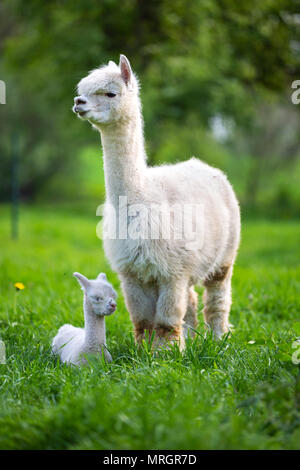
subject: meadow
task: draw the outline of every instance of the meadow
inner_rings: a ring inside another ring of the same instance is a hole
[[[153,356],[147,343],[142,350],[137,350],[134,343],[131,324],[116,274],[111,271],[103,255],[102,244],[96,235],[96,225],[99,221],[94,210],[82,212],[67,208],[25,206],[21,208],[19,240],[10,240],[10,209],[3,204],[0,208],[1,227],[0,250],[0,337],[6,345],[6,364],[0,365],[0,449],[300,449],[300,367],[292,362],[292,344],[300,335],[300,276],[299,255],[300,221],[243,220],[242,240],[233,278],[233,302],[230,321],[234,326],[233,334],[216,343],[205,331],[199,302],[199,331],[194,342],[189,341],[182,356],[176,349]],[[82,293],[71,273],[78,270],[91,278],[104,270],[119,292],[117,312],[107,319],[108,347],[114,359],[110,365],[93,358],[88,368],[78,368],[62,365],[50,352],[51,340],[60,326],[67,322],[79,326],[83,324]],[[20,281],[26,287],[18,292],[13,285]]]

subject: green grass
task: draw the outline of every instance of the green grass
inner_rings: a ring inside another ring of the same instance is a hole
[[[197,340],[189,343],[183,356],[175,349],[155,357],[146,346],[141,352],[135,349],[131,326],[116,274],[112,273],[103,255],[101,243],[95,233],[97,220],[93,207],[88,215],[50,209],[22,208],[19,241],[10,241],[9,214],[7,207],[0,207],[0,241],[1,245],[0,294],[1,298],[0,335],[7,348],[7,364],[0,366],[0,448],[11,449],[300,449],[300,384],[299,367],[291,363],[292,343],[300,335],[299,256],[300,222],[284,222],[250,221],[244,223],[241,247],[234,273],[231,321],[235,327],[234,334],[219,343],[214,342],[209,335],[205,338],[200,303],[199,308],[200,325]],[[120,294],[117,313],[107,319],[108,345],[115,361],[108,365],[92,359],[90,368],[77,368],[61,365],[50,353],[50,343],[59,326],[66,322],[82,325],[82,293],[72,275],[72,271],[80,271],[91,277],[104,270]],[[27,288],[17,293],[13,285],[17,281],[23,282]]]

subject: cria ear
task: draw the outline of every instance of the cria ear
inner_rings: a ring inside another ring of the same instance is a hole
[[[107,277],[105,273],[101,273],[97,276],[97,280],[98,279],[102,280],[107,281]]]
[[[125,55],[121,54],[120,56],[119,67],[121,72],[121,76],[127,86],[131,81],[132,73],[131,67],[129,61],[126,57]]]
[[[77,279],[79,283],[83,288],[83,289],[87,289],[89,286],[89,280],[83,275],[77,272],[74,272],[73,274]]]

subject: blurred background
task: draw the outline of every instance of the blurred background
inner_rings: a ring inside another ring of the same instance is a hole
[[[150,165],[187,159],[193,155],[226,172],[238,195],[244,215],[283,218],[300,217],[300,107],[291,102],[292,82],[300,77],[300,3],[296,0],[272,0],[245,2],[229,0],[196,0],[189,2],[182,0],[153,0],[149,2],[141,0],[79,0],[75,1],[2,0],[0,4],[0,79],[6,83],[6,105],[0,105],[0,167],[0,202],[9,203],[13,194],[25,204],[73,206],[76,210],[95,209],[103,200],[105,192],[102,169],[100,138],[87,123],[80,122],[71,111],[76,84],[90,70],[111,59],[118,62],[120,53],[126,54],[140,79],[148,156]]]

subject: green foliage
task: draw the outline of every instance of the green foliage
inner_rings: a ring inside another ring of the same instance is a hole
[[[141,79],[147,139],[151,163],[187,158],[190,150],[218,166],[219,154],[231,156],[229,166],[233,168],[241,146],[254,164],[237,164],[250,170],[245,176],[244,192],[243,203],[250,204],[259,201],[259,194],[265,183],[264,178],[255,179],[257,173],[266,175],[265,152],[269,163],[268,170],[273,173],[289,165],[279,147],[276,156],[262,145],[257,152],[252,145],[254,130],[260,127],[262,136],[268,129],[260,124],[263,117],[257,103],[264,109],[271,95],[274,102],[290,102],[290,85],[292,80],[299,77],[300,64],[296,46],[299,40],[299,30],[296,19],[298,0],[270,0],[263,2],[256,0],[250,4],[232,1],[196,0],[187,7],[185,0],[143,2],[136,0],[126,0],[120,3],[116,0],[77,0],[75,9],[72,1],[4,0],[0,5],[1,77],[7,84],[7,105],[1,107],[0,119],[1,133],[0,149],[2,170],[0,176],[0,199],[8,199],[9,190],[11,139],[19,137],[21,161],[21,190],[24,197],[46,196],[47,188],[62,176],[76,179],[76,172],[81,172],[79,150],[97,141],[87,126],[77,121],[71,112],[76,83],[91,69],[111,59],[118,60],[120,51],[127,54]],[[237,130],[226,148],[220,150],[220,144],[206,139],[211,119],[217,115],[231,119]],[[173,135],[182,135],[183,141],[176,137],[176,152],[168,143],[171,128]],[[299,154],[299,143],[291,149],[289,161],[294,160]],[[280,132],[284,140],[290,131],[286,121]],[[77,190],[68,183],[64,195],[68,196]],[[187,145],[187,135],[195,144]],[[65,189],[61,184],[60,193]]]
[[[3,228],[1,235],[0,293],[2,301],[0,316],[0,334],[7,347],[7,365],[0,365],[0,448],[11,449],[292,449],[299,449],[300,428],[299,401],[299,367],[291,362],[292,343],[299,335],[299,243],[300,227],[298,222],[245,222],[243,226],[242,243],[233,278],[233,302],[231,320],[235,327],[232,336],[217,343],[209,335],[205,336],[200,303],[199,308],[200,327],[196,342],[188,342],[186,352],[181,356],[176,349],[153,356],[147,344],[139,351],[135,348],[131,325],[116,275],[110,271],[95,233],[97,219],[93,211],[84,214],[42,208],[22,209],[19,242],[9,241],[9,211],[2,205],[0,212]],[[50,343],[59,326],[66,322],[83,325],[82,294],[71,274],[75,269],[94,277],[100,271],[106,271],[119,293],[117,313],[107,318],[108,344],[115,361],[107,365],[93,359],[89,368],[78,368],[61,365],[50,353]],[[17,293],[13,285],[17,280],[25,283],[25,289]]]

